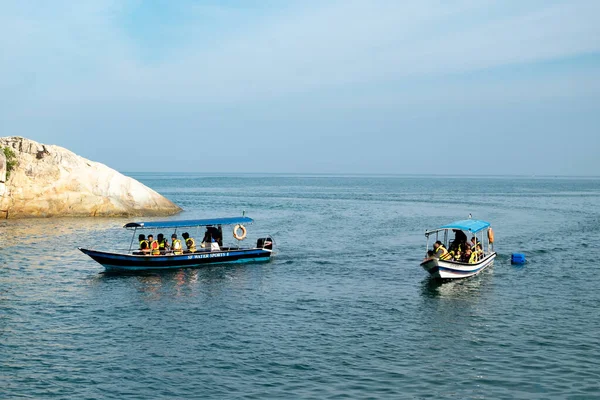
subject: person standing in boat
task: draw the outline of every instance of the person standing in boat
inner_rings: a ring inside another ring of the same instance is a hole
[[[455,237],[449,249],[450,253],[452,253],[456,259],[456,257],[460,258],[459,254],[464,252],[466,243],[468,239],[466,235],[462,230],[458,229],[453,229],[454,234],[455,232]]]
[[[202,248],[209,247],[210,247],[212,242],[218,242],[219,233],[218,229],[212,226],[207,226],[206,229],[201,245]]]
[[[223,247],[223,237],[222,226],[220,225],[218,225],[217,232],[215,239],[215,240],[221,248],[222,245]]]
[[[202,241],[204,245],[201,247],[204,247],[212,241],[211,229],[210,225],[209,227],[206,227],[206,228],[203,239]]]
[[[177,255],[182,254],[182,245],[180,240],[178,239],[176,234],[174,233],[172,236],[171,248],[173,252],[173,253]]]
[[[210,246],[211,239],[211,235],[209,229],[208,231],[208,227],[206,230],[200,246],[202,247],[200,248],[206,248],[204,247]]]
[[[189,233],[188,232],[184,232],[182,235],[182,237],[183,237],[188,251],[191,252],[195,252],[196,250],[195,240],[193,238],[189,237]]]
[[[218,228],[213,226],[208,226],[206,227],[206,231],[203,240],[203,245],[200,247],[206,247],[210,246],[210,243],[215,242],[220,246],[222,246],[222,229],[220,225],[219,224]]]

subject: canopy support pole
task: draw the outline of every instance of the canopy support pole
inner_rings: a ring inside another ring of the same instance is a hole
[[[133,243],[135,236],[135,235],[137,228],[134,228],[134,230],[131,241],[130,246],[128,251],[131,252],[132,250]]]

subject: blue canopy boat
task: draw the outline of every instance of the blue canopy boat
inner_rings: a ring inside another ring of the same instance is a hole
[[[493,263],[497,253],[493,251],[494,236],[490,223],[485,221],[468,219],[454,222],[433,230],[427,230],[425,234],[427,241],[427,249],[429,249],[429,239],[433,234],[438,245],[434,245],[434,250],[429,252],[420,265],[435,278],[446,279],[464,278],[478,274]],[[455,233],[454,238],[450,240],[449,235],[451,231]],[[473,237],[468,238],[467,233]],[[467,259],[465,253],[469,254]],[[437,247],[440,242],[441,246]]]
[[[272,255],[274,242],[270,235],[257,239],[256,247],[223,246],[222,226],[236,225],[233,229],[233,237],[239,242],[245,239],[247,231],[244,224],[250,224],[254,221],[248,217],[237,217],[192,220],[137,222],[130,222],[123,227],[133,231],[133,235],[129,250],[122,252],[109,252],[83,248],[79,247],[79,250],[104,266],[107,272],[122,272],[156,270],[175,269],[186,267],[199,267],[207,264],[226,263],[258,262],[269,261]],[[183,228],[206,228],[202,242],[187,249],[184,242],[181,249],[162,249],[154,248],[140,249],[134,241],[137,230],[147,229],[154,230],[163,229],[172,231],[174,235]]]

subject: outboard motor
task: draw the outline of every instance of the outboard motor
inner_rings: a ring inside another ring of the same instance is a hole
[[[265,249],[272,250],[273,246],[273,243],[271,238],[269,237],[265,238],[259,238],[257,241],[257,248],[261,248]]]

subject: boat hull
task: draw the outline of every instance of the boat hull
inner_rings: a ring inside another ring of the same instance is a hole
[[[107,272],[124,272],[158,270],[164,270],[184,268],[199,267],[212,264],[233,263],[264,262],[269,261],[273,251],[266,249],[242,249],[218,251],[209,252],[209,251],[189,253],[185,253],[180,255],[171,254],[163,255],[147,255],[125,254],[106,252],[82,248],[78,249],[103,266]]]
[[[442,279],[456,279],[469,277],[478,274],[488,267],[493,264],[496,254],[494,251],[477,263],[472,264],[450,261],[446,261],[435,258],[425,260],[420,265],[435,278]]]

